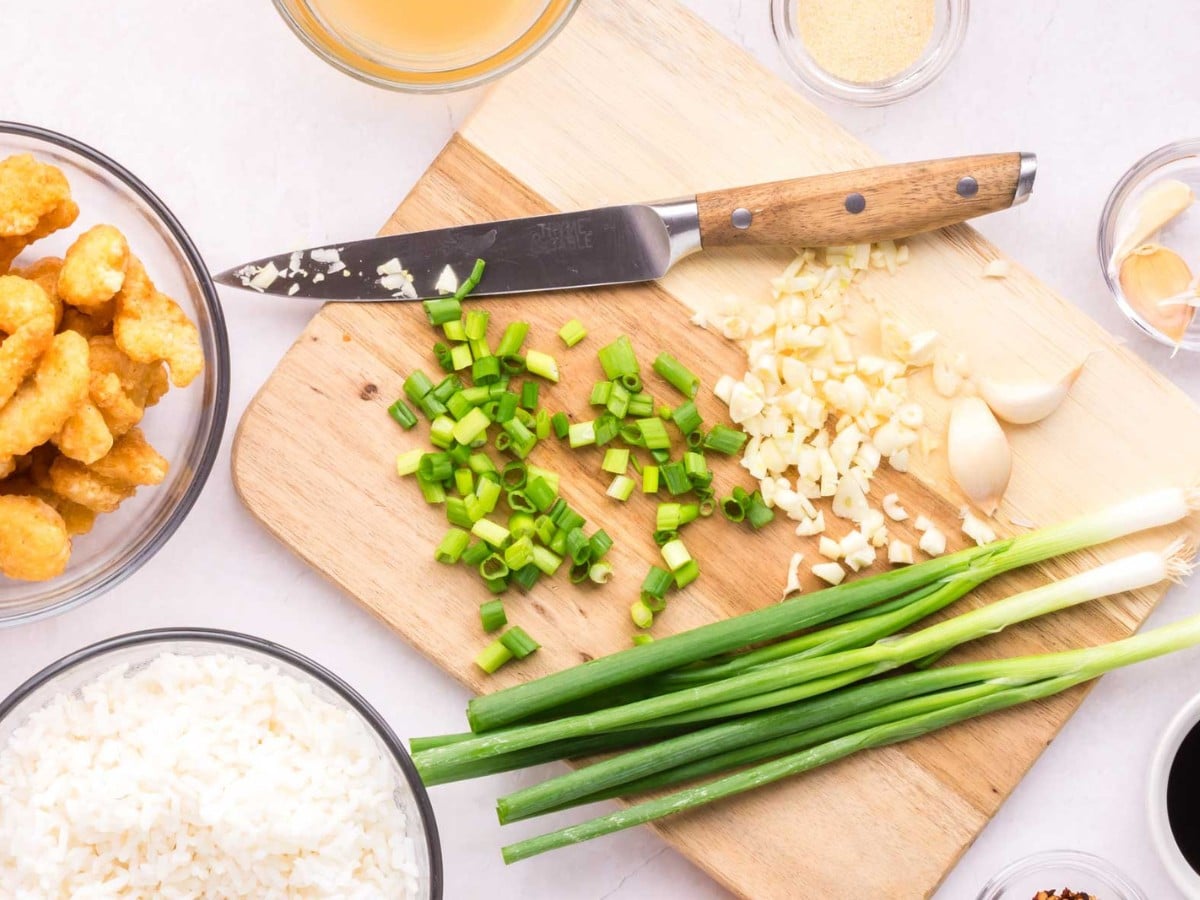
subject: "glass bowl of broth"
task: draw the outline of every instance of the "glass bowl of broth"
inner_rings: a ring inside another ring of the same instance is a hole
[[[505,74],[537,54],[565,25],[582,0],[344,0],[272,0],[283,19],[307,47],[332,66],[369,84],[395,90],[414,92],[445,92],[473,87]]]
[[[1184,895],[1190,897],[1200,896],[1200,804],[1196,803],[1200,785],[1200,695],[1197,695],[1178,712],[1167,727],[1159,743],[1151,764],[1148,797],[1148,810],[1151,835],[1160,857],[1169,874]]]

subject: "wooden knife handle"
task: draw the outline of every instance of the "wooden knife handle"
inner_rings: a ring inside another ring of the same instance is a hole
[[[1025,152],[962,157],[895,165],[809,177],[705,193],[697,196],[701,240],[704,247],[744,244],[788,245],[797,247],[846,245],[901,237],[933,230],[1018,204],[1028,197],[1036,169],[1036,157]]]

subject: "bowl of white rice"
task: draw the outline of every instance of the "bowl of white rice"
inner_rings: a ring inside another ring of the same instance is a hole
[[[38,673],[0,704],[0,883],[4,897],[16,900],[234,898],[261,900],[441,900],[441,851],[428,796],[404,748],[377,712],[349,686],[319,665],[287,649],[253,637],[223,631],[174,629],[139,632],[111,639],[74,653]]]

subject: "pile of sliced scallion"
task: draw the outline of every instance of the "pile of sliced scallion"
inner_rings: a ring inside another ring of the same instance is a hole
[[[426,784],[432,785],[601,752],[616,753],[599,762],[518,790],[497,801],[502,824],[618,796],[632,799],[627,808],[504,847],[504,859],[511,862],[670,815],[801,773],[862,750],[902,741],[976,716],[1061,692],[1112,669],[1200,643],[1200,616],[1108,645],[1043,655],[936,667],[877,677],[903,666],[938,657],[956,646],[1060,609],[1187,575],[1194,548],[1178,542],[1160,552],[1137,553],[904,634],[898,633],[1001,573],[1148,529],[1178,522],[1198,506],[1195,491],[1168,489],[1143,496],[1073,522],[998,541],[763,608],[623,651],[475,699],[467,707],[471,732],[412,740],[413,759]]]
[[[685,398],[677,406],[659,405],[646,389],[632,343],[624,334],[597,352],[604,378],[593,385],[587,401],[597,412],[594,418],[575,421],[565,412],[550,413],[541,403],[538,378],[555,384],[559,378],[558,364],[550,354],[524,347],[531,326],[519,320],[507,325],[494,349],[489,342],[490,313],[477,307],[464,312],[461,302],[484,276],[482,259],[455,294],[423,303],[429,322],[445,336],[432,347],[444,377],[436,383],[420,369],[409,374],[388,414],[407,431],[418,423],[413,405],[430,421],[431,451],[416,449],[398,455],[397,473],[414,477],[427,502],[444,506],[450,526],[434,553],[438,562],[474,567],[491,593],[501,595],[514,584],[524,591],[568,563],[571,582],[607,583],[614,571],[604,558],[613,542],[603,529],[586,534],[587,521],[560,496],[560,476],[528,461],[537,444],[553,435],[573,448],[604,447],[601,471],[612,476],[605,493],[616,501],[627,501],[639,485],[644,494],[668,493],[672,499],[658,504],[653,535],[664,566],[652,565],[630,610],[632,621],[645,630],[665,606],[669,590],[684,588],[698,577],[701,569],[680,538],[680,530],[696,518],[712,515],[718,505],[705,452],[735,456],[747,440],[743,431],[718,423],[706,429],[695,402],[701,380],[667,351],[657,355],[652,370]],[[514,657],[522,660],[539,645],[514,627],[501,635],[475,659],[490,674]],[[738,488],[719,504],[727,518],[761,527],[774,517],[758,493]],[[484,602],[479,613],[483,630],[492,634],[508,624],[502,600]],[[565,323],[558,335],[570,349],[588,335],[578,319]],[[487,451],[489,445],[510,458],[500,466]],[[672,452],[672,429],[684,447],[677,457]],[[502,522],[501,502],[509,512]]]

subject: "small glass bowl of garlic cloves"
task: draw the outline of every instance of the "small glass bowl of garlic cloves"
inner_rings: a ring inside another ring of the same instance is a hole
[[[1200,304],[1200,206],[1195,202],[1200,189],[1200,138],[1169,144],[1144,157],[1126,172],[1111,192],[1101,216],[1098,247],[1102,271],[1117,303],[1129,319],[1152,338],[1175,349],[1200,350],[1200,316],[1195,315]]]

